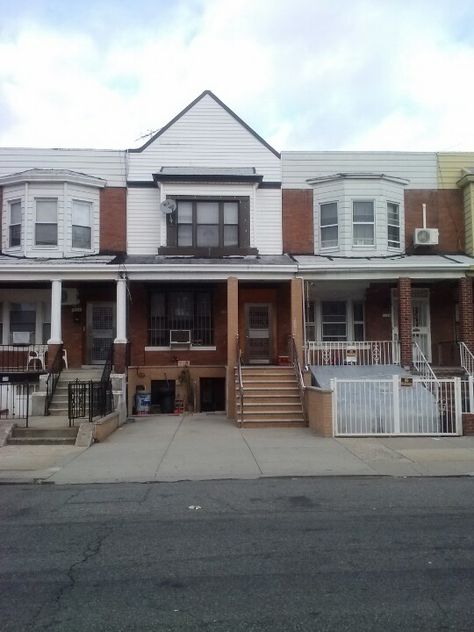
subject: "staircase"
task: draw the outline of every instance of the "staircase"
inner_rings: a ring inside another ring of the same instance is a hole
[[[438,379],[443,379],[456,377],[465,378],[467,374],[464,368],[460,366],[454,366],[450,367],[448,366],[444,366],[440,367],[432,366],[433,371]]]
[[[83,381],[99,381],[102,373],[102,367],[86,367],[88,368],[76,369],[63,369],[60,375],[52,401],[49,407],[49,414],[55,416],[68,416],[68,382],[72,382],[76,380]]]
[[[77,435],[78,431],[78,427],[72,428],[67,427],[49,428],[26,428],[15,426],[7,441],[8,445],[75,445]]]
[[[244,398],[243,423],[241,421],[239,382],[237,368],[235,374],[237,425],[244,427],[302,427],[306,426],[296,375],[293,367],[267,366],[247,366],[242,368],[242,375]]]

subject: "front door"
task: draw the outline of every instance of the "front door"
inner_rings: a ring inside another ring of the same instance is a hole
[[[271,305],[267,303],[260,303],[256,304],[245,304],[246,326],[246,344],[245,353],[246,361],[250,364],[270,364],[272,357]]]
[[[427,360],[431,363],[431,342],[430,313],[429,290],[419,289],[414,289],[412,299],[412,340],[417,343]],[[394,342],[399,340],[399,308],[398,297],[394,296],[392,299],[392,318],[393,338]]]
[[[87,304],[87,342],[88,358],[87,360],[89,364],[103,364],[106,360],[110,347],[113,343],[115,336],[115,303],[111,302],[93,302]]]

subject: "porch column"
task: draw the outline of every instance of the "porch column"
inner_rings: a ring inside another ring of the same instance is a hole
[[[232,419],[236,419],[235,380],[235,369],[237,362],[237,347],[238,325],[238,279],[230,276],[227,280],[227,378],[226,382],[227,386],[227,416]]]
[[[51,336],[48,342],[48,368],[52,368],[55,357],[58,350],[62,345],[62,320],[61,316],[62,296],[62,280],[53,280],[51,287]]]
[[[473,306],[473,295],[472,278],[468,277],[464,277],[459,280],[458,292],[459,304],[459,329],[460,341],[465,343],[468,348],[471,352],[474,352],[474,329]]]
[[[291,303],[291,334],[294,339],[297,351],[298,358],[301,366],[304,367],[304,351],[303,346],[304,342],[303,329],[304,325],[303,300],[303,279],[298,277],[291,279],[290,283]]]
[[[114,371],[117,373],[125,373],[126,369],[127,333],[127,278],[118,278],[116,284],[116,337],[114,340]]]
[[[399,278],[398,286],[399,298],[399,332],[400,354],[401,367],[411,367],[413,350],[412,349],[413,340],[412,329],[412,291],[410,278]]]

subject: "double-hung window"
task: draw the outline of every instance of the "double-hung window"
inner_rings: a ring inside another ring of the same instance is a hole
[[[239,202],[231,201],[179,200],[177,212],[177,247],[212,248],[239,247]]]
[[[72,211],[72,247],[80,249],[91,249],[91,216],[92,206],[91,202],[79,200],[73,200]]]
[[[17,247],[21,245],[21,200],[13,200],[9,202],[9,209],[10,213],[9,222],[9,247]]]
[[[56,246],[58,242],[58,227],[57,220],[58,210],[57,208],[58,202],[56,198],[36,198],[36,213],[35,236],[35,245],[48,246]]]
[[[338,210],[336,201],[329,203],[320,204],[320,240],[322,249],[336,247],[338,246]]]
[[[362,301],[342,300],[344,301],[321,301],[321,341],[363,341],[365,337],[364,312],[364,306]]]
[[[396,248],[400,248],[400,208],[398,203],[387,202],[387,216],[388,238],[388,247]]]
[[[374,211],[374,201],[368,200],[370,201],[353,201],[353,244],[356,246],[374,246],[374,228],[375,224]]]

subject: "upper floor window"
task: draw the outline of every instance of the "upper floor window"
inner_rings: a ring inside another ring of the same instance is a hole
[[[80,249],[91,249],[91,217],[92,203],[90,202],[79,200],[73,200],[72,211],[72,247]]]
[[[374,227],[375,223],[374,210],[374,201],[353,201],[353,244],[356,246],[374,246]]]
[[[223,201],[195,201],[179,200],[177,211],[177,247],[191,247],[202,248],[239,246],[239,203]]]
[[[21,245],[21,200],[13,200],[9,202],[9,211],[10,215],[9,220],[9,247],[17,247]]]
[[[336,201],[329,203],[320,204],[320,234],[321,248],[329,248],[338,246],[338,210]]]
[[[45,246],[56,246],[58,242],[58,216],[57,208],[58,202],[56,198],[36,198],[36,211],[35,234],[35,244]]]
[[[387,202],[387,217],[388,239],[388,247],[399,248],[400,246],[400,217],[399,204]]]

